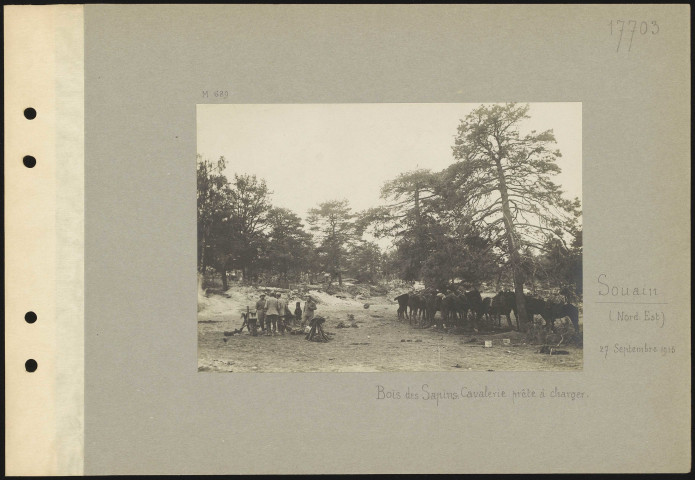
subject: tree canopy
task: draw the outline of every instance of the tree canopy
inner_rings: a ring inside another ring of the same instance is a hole
[[[576,231],[579,212],[579,200],[570,201],[563,198],[561,187],[553,182],[552,177],[561,171],[556,162],[562,154],[554,147],[556,142],[552,130],[522,134],[519,127],[528,117],[529,106],[512,104],[481,106],[469,114],[459,125],[453,148],[453,155],[456,160],[446,171],[448,196],[469,212],[468,222],[479,229],[482,234],[501,249],[504,259],[511,267],[517,300],[517,305],[522,323],[527,322],[523,292],[524,280],[521,251],[547,251],[548,242],[553,239],[563,242]]]
[[[361,281],[375,282],[387,275],[395,275],[404,280],[420,280],[431,286],[441,288],[458,281],[474,286],[510,281],[514,284],[522,327],[526,320],[523,286],[554,285],[568,298],[581,296],[581,204],[579,199],[567,199],[555,179],[560,170],[557,161],[561,156],[552,130],[536,131],[525,129],[530,106],[510,103],[481,105],[453,126],[452,164],[440,171],[421,169],[402,173],[384,183],[381,192],[382,205],[354,213],[348,200],[328,200],[307,211],[306,228],[299,215],[287,209],[272,206],[272,193],[264,181],[253,175],[234,175],[229,181],[225,175],[226,161],[222,158],[215,162],[198,158],[198,242],[199,270],[203,273],[210,268],[222,273],[229,269],[241,269],[247,278],[261,271],[286,279],[300,278],[303,274],[325,272],[341,283],[345,272]],[[390,246],[383,250],[386,239]]]
[[[347,266],[346,259],[348,250],[357,239],[357,231],[354,221],[354,215],[351,211],[348,200],[332,200],[322,203],[316,208],[309,210],[308,222],[311,230],[317,233],[318,249],[324,270],[330,273],[332,277],[337,277],[342,286],[342,275]]]

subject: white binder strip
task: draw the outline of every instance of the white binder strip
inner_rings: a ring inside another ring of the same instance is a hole
[[[4,6],[5,82],[5,325],[6,475],[78,475],[83,474],[84,412],[84,73],[83,6]],[[24,113],[26,108],[33,108],[37,115],[31,120]],[[24,363],[35,359],[36,369],[29,372]],[[31,323],[24,318],[28,312],[35,312],[36,320]]]

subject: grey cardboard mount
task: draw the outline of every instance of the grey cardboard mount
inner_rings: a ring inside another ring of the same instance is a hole
[[[86,5],[84,11],[84,474],[450,473],[681,472],[690,471],[690,54],[688,5]],[[505,102],[581,102],[584,230],[584,369],[577,372],[507,372],[212,374],[197,371],[196,286],[196,104],[218,103],[480,103]],[[612,286],[653,287],[665,296],[665,327],[611,324],[599,277]],[[554,398],[485,399],[432,402],[379,400],[376,393],[379,385],[394,390],[460,391],[462,387],[584,392],[582,399]],[[646,343],[674,349],[654,355],[628,355],[618,347]],[[219,90],[230,92],[226,99],[202,95]]]

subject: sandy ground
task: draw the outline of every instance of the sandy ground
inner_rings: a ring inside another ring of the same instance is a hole
[[[324,330],[333,334],[327,343],[305,341],[304,335],[264,336],[253,337],[245,330],[241,335],[225,336],[223,332],[236,330],[242,325],[241,313],[248,305],[253,309],[258,293],[253,287],[234,286],[224,295],[213,294],[201,300],[198,316],[198,371],[249,372],[330,372],[423,371],[551,371],[582,370],[583,352],[579,346],[561,346],[570,355],[552,355],[537,353],[540,345],[527,345],[518,332],[509,332],[459,334],[438,332],[433,329],[418,329],[410,326],[407,320],[397,320],[397,303],[390,298],[374,297],[367,300],[340,299],[324,293],[314,293],[319,300],[316,314],[325,317]],[[348,314],[353,314],[359,328],[336,328],[339,322],[349,325]],[[480,344],[486,340],[493,341],[490,349]],[[292,311],[298,299],[291,299],[290,305]],[[510,339],[510,345],[503,345],[503,339]],[[364,303],[370,303],[368,310],[363,307]]]

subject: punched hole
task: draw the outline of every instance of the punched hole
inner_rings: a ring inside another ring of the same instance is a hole
[[[24,317],[26,322],[31,324],[37,321],[37,315],[32,311],[30,311],[26,313]]]
[[[32,120],[37,117],[37,113],[35,109],[30,107],[31,108],[26,108],[24,111],[24,115],[26,119]]]
[[[28,168],[32,168],[36,165],[36,161],[35,157],[27,155],[23,157],[23,162],[24,166]]]
[[[26,371],[31,373],[37,370],[38,365],[36,361],[34,359],[30,359],[25,362],[25,367]]]

